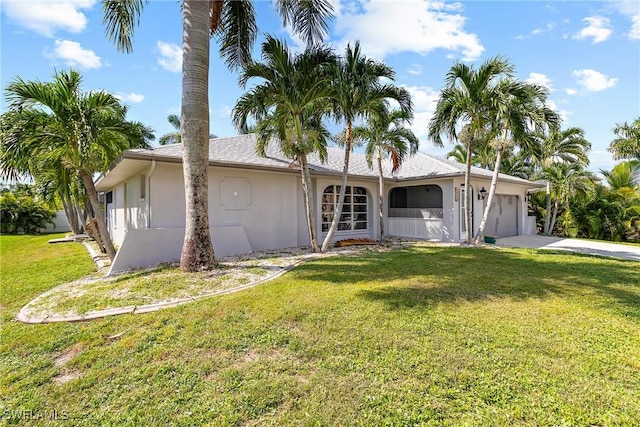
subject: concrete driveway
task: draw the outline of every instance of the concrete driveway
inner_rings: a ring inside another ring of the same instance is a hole
[[[496,245],[506,247],[516,247],[559,250],[564,250],[593,255],[622,258],[631,260],[640,261],[640,246],[625,245],[619,244],[585,240],[535,235],[521,235],[519,236],[507,237],[497,239]]]

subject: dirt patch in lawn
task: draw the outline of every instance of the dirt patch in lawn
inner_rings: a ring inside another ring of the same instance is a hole
[[[305,260],[339,254],[346,255],[367,252],[378,252],[406,246],[412,243],[396,239],[387,241],[384,246],[351,246],[344,248],[336,248],[325,254],[310,254],[308,248],[292,248],[221,258],[218,270],[193,273],[182,273],[176,265],[163,265],[149,269],[133,271],[109,277],[95,275],[60,285],[41,295],[22,308],[17,319],[31,323],[83,320],[110,315],[149,311],[249,287],[282,274]]]

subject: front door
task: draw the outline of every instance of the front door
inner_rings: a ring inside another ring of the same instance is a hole
[[[465,241],[467,237],[467,233],[465,219],[465,210],[466,196],[465,187],[461,185],[460,188],[460,201],[459,205],[460,209],[459,211],[460,227],[460,239]],[[473,203],[471,205],[471,228],[473,231]],[[471,200],[473,201],[473,187],[471,187]]]

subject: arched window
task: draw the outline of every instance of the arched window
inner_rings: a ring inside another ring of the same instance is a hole
[[[338,225],[338,231],[368,230],[368,199],[367,190],[362,187],[358,187],[346,186],[346,193],[341,216]],[[322,232],[328,232],[333,219],[338,197],[340,190],[340,185],[331,185],[325,188],[322,198]]]

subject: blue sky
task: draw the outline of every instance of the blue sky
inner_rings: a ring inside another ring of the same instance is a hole
[[[519,78],[545,85],[550,89],[550,105],[562,114],[565,126],[581,126],[592,143],[590,170],[610,169],[615,163],[606,149],[613,136],[614,124],[640,117],[640,4],[639,0],[617,1],[474,1],[452,2],[412,0],[333,0],[336,13],[328,40],[340,53],[348,42],[360,40],[365,54],[384,61],[396,70],[396,82],[411,91],[416,113],[412,128],[421,140],[420,151],[443,156],[452,146],[437,149],[426,139],[426,128],[447,71],[456,60],[476,65],[498,54],[513,60]],[[133,54],[119,53],[103,33],[101,4],[94,0],[0,0],[1,54],[1,83],[3,90],[13,78],[49,80],[54,71],[73,67],[83,73],[85,89],[103,89],[116,94],[130,107],[129,119],[141,121],[155,129],[157,137],[172,130],[166,119],[168,114],[179,114],[181,94],[181,25],[180,4],[177,0],[149,2],[135,34]],[[229,113],[242,92],[237,83],[237,75],[227,69],[217,55],[215,39],[212,44],[210,95],[211,132],[223,137],[235,134]],[[260,30],[288,40],[291,46],[298,45],[275,16],[270,0],[255,2]],[[254,55],[259,55],[259,40]],[[3,98],[1,111],[6,111]]]

